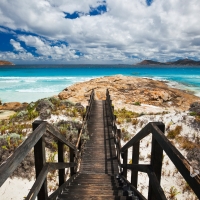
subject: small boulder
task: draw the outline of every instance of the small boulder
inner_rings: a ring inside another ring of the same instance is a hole
[[[19,102],[9,102],[7,103],[2,104],[4,105],[0,105],[0,110],[10,110],[17,111],[23,109],[23,108],[25,105],[26,104],[22,104]]]
[[[39,113],[39,117],[40,115],[41,120],[43,120],[47,119],[51,117],[51,112],[54,108],[54,105],[47,99],[42,99],[40,100],[39,100],[37,105],[36,107],[36,111],[40,112]]]
[[[190,104],[190,108],[189,109],[190,111],[195,113],[199,115],[200,115],[200,102],[192,102],[194,103]]]
[[[81,103],[77,103],[73,106],[80,112],[80,111],[84,111],[84,107],[85,106],[81,105]]]

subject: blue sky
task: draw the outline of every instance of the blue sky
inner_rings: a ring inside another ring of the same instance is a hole
[[[75,0],[16,0],[11,2],[6,0],[0,0],[0,60],[8,60],[18,64],[39,63],[69,63],[80,64],[93,63],[104,64],[106,63],[131,64],[139,62],[145,59],[151,59],[161,61],[167,61],[182,58],[188,58],[200,60],[200,28],[199,24],[200,14],[199,10],[200,6],[200,0],[142,0]]]

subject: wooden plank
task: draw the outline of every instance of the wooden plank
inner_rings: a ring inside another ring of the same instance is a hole
[[[132,148],[132,164],[138,164],[139,162],[139,152],[140,142],[138,142],[134,144]],[[138,171],[136,170],[132,170],[131,173],[131,182],[133,186],[137,189],[138,175]]]
[[[127,167],[125,168],[130,169],[143,172],[146,173],[148,173],[148,167],[151,165],[143,164],[130,164],[124,165],[126,164],[121,164],[121,167]]]
[[[125,150],[123,154],[123,167],[124,165],[123,170],[123,175],[126,179],[127,177],[127,169],[128,155],[128,150]]]
[[[152,134],[151,158],[150,164],[151,164],[152,169],[156,176],[158,182],[160,185],[161,176],[162,166],[163,154],[163,150],[162,148],[157,141],[154,136],[154,134]],[[152,180],[149,180],[149,185],[148,198],[149,200],[153,200],[156,199],[156,195],[154,191],[153,185],[151,184]],[[163,124],[159,124],[158,128],[162,131],[163,135],[165,130],[165,125]]]
[[[147,200],[134,186],[123,176],[121,176],[123,179],[132,190],[134,191],[135,195],[137,195],[138,196],[140,200]]]
[[[46,179],[46,177],[49,171],[58,169],[62,169],[72,167],[76,165],[75,163],[46,163],[41,171],[32,187],[25,200],[34,200],[41,190],[42,186]],[[49,197],[47,196],[44,198],[46,199]],[[62,186],[64,184],[63,182]]]
[[[44,165],[46,164],[45,147],[44,137],[42,136],[35,145],[34,147],[34,151],[35,165],[36,179],[37,179],[43,169]],[[42,200],[47,198],[48,194],[47,187],[47,182],[46,178],[45,178],[38,193],[38,200]],[[41,124],[44,122],[42,121],[36,121],[32,123],[33,131]]]
[[[43,184],[46,179],[47,174],[49,170],[49,164],[45,164],[45,165],[38,176],[37,179],[32,187],[30,191],[25,199],[26,200],[34,200],[41,190],[41,188]],[[43,200],[47,199],[48,196],[47,196],[43,198]]]
[[[64,161],[64,144],[59,141],[58,141],[57,145],[58,143],[58,162],[59,162],[63,163]],[[59,174],[59,186],[61,186],[65,181],[65,169],[59,169],[58,176]]]
[[[160,182],[158,180],[156,175],[153,171],[152,167],[150,165],[148,168],[149,170],[148,171],[149,181],[150,179],[149,184],[149,188],[151,185],[154,192],[150,193],[154,195],[150,196],[148,196],[148,200],[150,199],[154,200],[156,199],[163,200],[167,200],[167,199],[161,186],[160,187]],[[154,199],[152,198],[153,196],[154,198]]]
[[[52,170],[63,169],[73,167],[75,167],[77,164],[73,162],[69,163],[66,163],[63,162],[59,163],[48,163],[49,165],[49,169]]]
[[[0,167],[0,186],[2,186],[2,185],[5,181],[13,172],[26,156],[38,141],[43,135],[45,132],[46,126],[46,122],[43,122],[38,128],[34,130],[24,142],[16,149],[13,153]]]
[[[59,130],[55,127],[47,123],[47,127],[45,128],[47,128],[47,132],[51,134],[59,140],[60,140],[60,142],[64,143],[66,145],[76,151],[78,149],[74,146],[76,145],[74,145],[65,139],[65,137],[61,134],[60,134]]]
[[[73,163],[74,162],[74,158],[75,154],[74,153],[74,149],[70,148],[70,162]],[[70,169],[70,173],[71,177],[75,174],[75,170],[74,167],[71,167]]]
[[[155,138],[158,142],[165,152],[169,157],[172,161],[183,177],[190,186],[200,200],[200,176],[198,175],[194,177],[191,177],[190,174],[190,165],[183,155],[178,151],[164,135],[163,132],[157,127],[161,124],[159,123],[150,123],[152,127],[151,130],[151,131]]]
[[[56,200],[59,194],[61,194],[62,191],[65,187],[67,185],[75,179],[78,175],[79,174],[76,174],[71,177],[61,186],[49,196],[47,200]]]
[[[134,144],[141,140],[145,137],[150,134],[151,130],[152,127],[150,123],[149,123],[140,131],[128,142],[121,148],[121,152],[122,152],[127,149],[133,146],[133,144]]]

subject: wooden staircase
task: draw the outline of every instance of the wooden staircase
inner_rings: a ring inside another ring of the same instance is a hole
[[[59,200],[94,200],[103,200],[105,199],[110,200],[117,199],[115,200],[129,199],[133,199],[131,192],[131,197],[127,197],[128,193],[124,191],[124,185],[118,176],[119,172],[118,165],[118,161],[116,155],[116,151],[112,129],[110,117],[108,111],[106,101],[101,101],[95,100],[92,105],[92,107],[87,124],[88,129],[90,137],[84,148],[80,170],[79,174],[77,176],[74,181],[65,186],[62,192],[58,197]]]

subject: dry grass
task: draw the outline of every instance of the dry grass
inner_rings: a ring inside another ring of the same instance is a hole
[[[180,133],[182,129],[182,126],[178,126],[178,124],[175,129],[168,132],[167,138],[170,139],[175,139]]]
[[[132,125],[137,125],[139,121],[137,119],[133,119],[132,121]]]
[[[199,145],[197,143],[190,141],[189,141],[187,137],[179,136],[177,139],[178,142],[181,147],[182,148],[188,150],[194,149],[195,148],[199,148]]]

